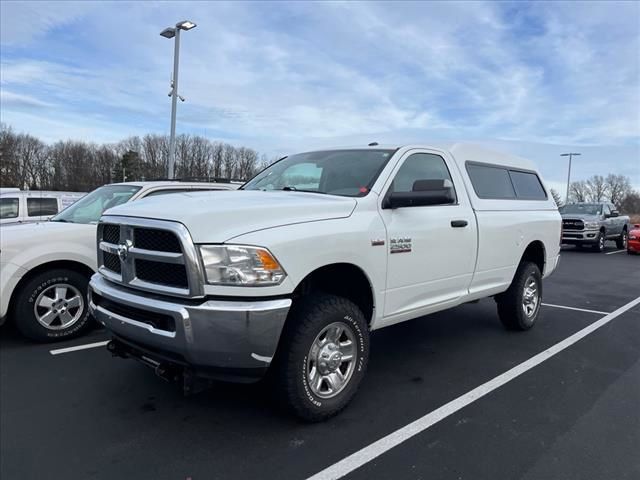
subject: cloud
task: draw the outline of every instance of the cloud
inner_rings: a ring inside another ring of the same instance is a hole
[[[556,155],[555,146],[577,146],[599,152],[621,152],[598,168],[636,173],[640,135],[640,4],[632,2],[541,3],[465,2],[228,3],[76,2],[62,5],[2,2],[2,80],[3,120],[32,133],[65,132],[67,136],[92,134],[84,119],[107,130],[98,135],[111,138],[113,132],[168,131],[170,104],[168,95],[173,43],[157,35],[165,27],[188,17],[199,25],[182,36],[179,91],[188,100],[178,107],[178,130],[206,134],[266,151],[283,153],[302,148],[387,139],[391,142],[463,139],[494,142],[535,156]],[[560,182],[564,173],[557,166],[546,176]],[[14,26],[33,16],[38,18],[22,32]],[[36,123],[31,115],[36,106],[42,119]],[[64,129],[50,128],[59,119],[64,119]]]

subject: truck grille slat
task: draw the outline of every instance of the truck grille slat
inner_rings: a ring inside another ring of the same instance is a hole
[[[163,230],[143,228],[135,228],[134,233],[134,246],[138,248],[149,250],[167,252],[180,253],[182,250],[179,241],[173,233]]]
[[[144,260],[140,259],[136,259],[135,264],[137,278],[152,283],[162,285],[167,285],[178,288],[188,288],[188,281],[185,266],[180,264],[173,264]]]
[[[105,242],[114,244],[118,244],[120,240],[120,227],[117,225],[109,224],[105,224],[103,228],[102,238]]]
[[[103,254],[104,263],[104,267],[116,273],[121,274],[121,264],[120,260],[116,254],[113,254],[105,252]]]

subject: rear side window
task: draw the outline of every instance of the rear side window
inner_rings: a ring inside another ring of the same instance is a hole
[[[27,212],[28,216],[42,216],[55,215],[58,211],[58,203],[56,198],[27,198]]]
[[[548,197],[537,174],[533,172],[515,170],[497,166],[473,163],[467,162],[466,167],[474,189],[478,197],[484,199],[507,199],[530,200],[546,200]]]
[[[510,170],[512,171],[509,172],[514,186],[517,198],[528,200],[545,200],[547,197],[546,193],[537,175],[534,173]]]
[[[18,217],[19,211],[19,198],[0,198],[0,219],[5,219],[14,218]]]
[[[516,199],[516,194],[507,169],[503,168],[472,163],[467,163],[466,167],[473,186],[476,193],[479,198],[488,199]]]

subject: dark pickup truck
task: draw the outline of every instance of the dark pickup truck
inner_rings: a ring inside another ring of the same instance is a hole
[[[563,228],[562,243],[575,245],[579,247],[586,245],[590,246],[593,251],[603,252],[606,240],[615,240],[618,248],[622,249],[627,247],[629,224],[630,220],[628,216],[621,216],[613,204],[603,202],[599,203],[580,203],[568,204],[560,208]]]

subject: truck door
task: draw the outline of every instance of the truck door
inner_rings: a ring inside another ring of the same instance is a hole
[[[611,210],[608,204],[603,204],[602,207],[603,223],[605,227],[607,237],[610,237],[617,233],[616,230],[616,226],[615,219],[611,217]]]
[[[435,152],[420,149],[407,152],[396,167],[385,187],[379,208],[388,233],[386,239],[388,262],[384,317],[427,313],[430,307],[455,301],[467,291],[473,274],[477,251],[477,228],[474,214],[459,173],[452,161]],[[447,180],[452,182],[455,192],[455,201],[445,205],[411,206],[393,209],[385,207],[384,198],[393,192],[410,192],[416,189],[416,183],[425,180]]]

